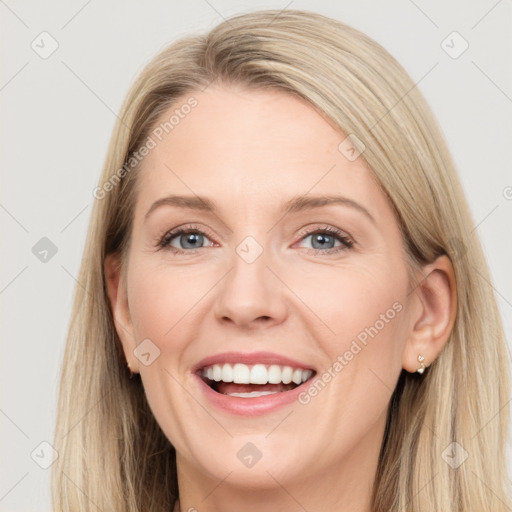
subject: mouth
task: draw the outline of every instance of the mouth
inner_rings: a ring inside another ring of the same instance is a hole
[[[258,363],[254,364],[234,363],[225,362],[203,366],[195,372],[213,391],[219,394],[238,398],[253,399],[269,395],[282,394],[293,390],[311,380],[316,373],[313,369],[287,365]]]

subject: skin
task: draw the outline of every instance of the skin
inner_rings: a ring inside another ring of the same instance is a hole
[[[149,404],[161,428],[176,449],[181,511],[194,507],[197,511],[326,510],[369,511],[371,491],[383,436],[388,403],[402,368],[414,373],[419,366],[418,354],[423,354],[427,366],[439,355],[448,338],[455,319],[455,281],[450,261],[444,256],[417,272],[418,286],[409,282],[400,230],[391,208],[362,156],[350,162],[337,148],[345,136],[306,102],[280,91],[248,90],[238,86],[221,84],[193,94],[199,104],[143,159],[128,263],[119,275],[116,255],[107,257],[105,267],[117,330],[132,371],[140,373]],[[359,333],[373,324],[397,302],[403,307],[311,401],[304,405],[297,402],[265,415],[244,417],[216,409],[205,400],[189,370],[203,358],[223,351],[270,351],[306,362],[321,374],[348,350]],[[348,205],[334,205],[282,215],[281,204],[293,196],[335,194],[352,199],[368,210],[375,222]],[[219,205],[215,214],[163,205],[143,219],[153,202],[170,194],[207,196]],[[168,231],[192,222],[206,236],[187,246],[187,236],[173,238],[172,245],[189,253],[178,255],[155,246]],[[343,245],[338,241],[315,245],[313,236],[303,234],[304,228],[321,231],[327,224],[344,232],[356,244],[329,255],[326,251]],[[262,248],[262,255],[250,264],[236,254],[237,245],[250,234]],[[148,337],[161,353],[149,366],[142,364],[132,351]],[[251,469],[243,466],[236,454],[247,442],[255,444],[263,456]],[[176,104],[161,119],[168,119]]]

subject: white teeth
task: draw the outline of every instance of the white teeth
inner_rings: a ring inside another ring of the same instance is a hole
[[[268,374],[268,382],[272,384],[279,384],[281,381],[281,368],[277,365],[272,365],[269,367]]]
[[[286,384],[293,382],[298,385],[302,384],[312,376],[313,371],[288,366],[256,364],[251,366],[239,363],[232,365],[228,363],[216,364],[203,369],[202,375],[210,380],[218,382],[231,382],[239,384],[256,384],[263,385],[268,383],[273,384],[277,384],[281,383]]]
[[[222,370],[222,376],[221,380],[228,383],[233,381],[233,369],[231,365],[229,364],[224,364]]]
[[[267,370],[263,364],[257,364],[252,367],[250,374],[250,384],[258,384],[262,385],[267,384],[268,380],[268,375]]]
[[[281,379],[284,384],[289,384],[292,380],[293,370],[290,366],[286,366],[282,368],[282,375]]]
[[[298,385],[301,384],[302,380],[302,370],[298,369],[295,369],[293,373],[292,380],[294,383]]]
[[[262,396],[271,394],[275,394],[279,392],[275,391],[265,391],[261,392],[255,391],[254,392],[230,393],[226,394],[229,396],[236,397],[250,398]]]
[[[250,384],[250,371],[249,367],[243,364],[235,364],[233,367],[233,382],[240,384]]]
[[[302,370],[302,382],[304,382],[308,380],[312,375],[313,372],[310,370]]]
[[[216,365],[213,366],[213,380],[217,381],[217,382],[221,381],[222,375],[222,370],[220,366],[216,364]]]

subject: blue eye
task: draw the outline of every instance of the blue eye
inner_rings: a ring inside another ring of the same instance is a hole
[[[302,241],[312,236],[311,240],[313,247],[312,251],[327,253],[334,253],[351,248],[354,243],[342,232],[338,229],[327,226],[324,228],[303,234]],[[337,240],[342,244],[337,247],[333,246]]]
[[[204,241],[209,239],[206,234],[195,226],[189,225],[166,233],[157,244],[159,248],[168,250],[176,254],[192,253],[204,247]],[[350,248],[355,244],[346,234],[336,228],[329,226],[312,230],[301,233],[301,241],[311,237],[313,246],[317,245],[310,250],[317,254],[322,253],[330,254],[339,252]],[[173,240],[177,240],[180,247],[172,246]],[[336,247],[334,245],[337,240],[341,244]]]
[[[204,239],[208,239],[204,233],[190,225],[186,227],[175,230],[168,233],[162,238],[158,244],[159,248],[167,249],[175,253],[179,253],[192,252],[203,247]],[[170,244],[176,239],[181,247],[176,247]]]

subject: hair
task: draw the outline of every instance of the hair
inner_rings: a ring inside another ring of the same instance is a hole
[[[354,135],[366,146],[361,156],[371,168],[374,177],[392,204],[406,249],[408,269],[419,269],[445,253],[453,265],[457,289],[457,316],[446,346],[422,376],[402,370],[390,402],[372,495],[372,508],[375,512],[406,511],[497,511],[510,507],[505,455],[508,432],[509,371],[506,343],[486,261],[446,142],[421,92],[404,69],[383,47],[361,32],[338,21],[313,12],[294,10],[264,10],[231,17],[205,34],[184,37],[164,48],[147,64],[128,91],[112,135],[92,213],[77,286],[62,367],[54,444],[60,455],[52,468],[52,495],[55,512],[104,510],[128,512],[170,511],[178,498],[176,451],[158,425],[147,403],[140,375],[130,379],[107,292],[104,264],[107,254],[119,255],[123,270],[128,255],[139,165],[125,165],[150,135],[158,118],[170,108],[213,83],[283,91],[307,101],[342,133]],[[452,442],[460,444],[468,459],[455,469],[444,460]]]

